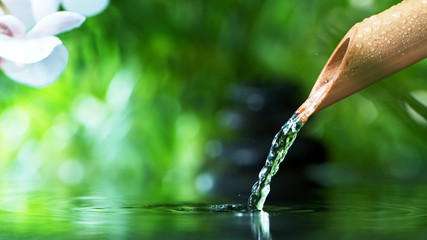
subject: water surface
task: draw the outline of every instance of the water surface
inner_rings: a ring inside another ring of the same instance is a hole
[[[99,195],[69,196],[52,192],[23,192],[3,194],[0,201],[0,239],[177,239],[332,239],[425,239],[427,232],[425,225],[427,218],[427,185],[418,184],[401,186],[378,186],[356,185],[326,188],[319,191],[318,197],[293,201],[286,200],[274,206],[266,204],[264,211],[252,212],[247,210],[247,206],[230,203],[168,203],[148,204],[141,200],[140,196],[103,196]]]

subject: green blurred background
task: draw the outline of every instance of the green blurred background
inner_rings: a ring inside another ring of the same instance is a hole
[[[303,103],[328,57],[349,28],[358,22],[395,4],[400,1],[350,0],[259,0],[255,1],[239,0],[216,1],[192,0],[145,0],[141,1],[113,0],[105,12],[97,16],[88,18],[82,27],[60,36],[70,51],[70,62],[64,74],[54,85],[41,89],[30,88],[16,83],[1,75],[0,116],[0,183],[3,189],[32,189],[55,188],[66,193],[92,192],[130,194],[137,192],[153,193],[150,199],[197,200],[206,192],[202,185],[209,185],[211,180],[204,175],[214,139],[236,139],[235,132],[218,124],[218,113],[230,104],[226,93],[230,86],[256,85],[261,86],[296,86],[297,92],[294,102]],[[423,61],[387,79],[318,113],[309,120],[301,132],[301,136],[317,141],[325,148],[326,162],[311,168],[305,173],[311,179],[325,186],[384,179],[399,182],[419,180],[426,173],[427,99],[427,62]],[[246,180],[251,183],[257,179],[255,175]],[[294,104],[289,107],[295,110],[298,106]],[[264,164],[261,158],[259,169]],[[279,120],[285,123],[287,117]],[[273,127],[279,130],[280,124]]]

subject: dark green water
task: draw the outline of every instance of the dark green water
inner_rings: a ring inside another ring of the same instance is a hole
[[[293,143],[295,139],[303,124],[296,113],[282,126],[282,127],[273,139],[271,147],[266,162],[264,166],[261,170],[258,177],[259,177],[258,181],[254,184],[251,190],[251,194],[248,201],[248,208],[255,210],[262,210],[266,199],[270,191],[270,186],[272,178],[277,172],[280,164],[284,159],[289,149]]]
[[[80,196],[70,196],[56,192],[21,192],[2,194],[0,201],[0,239],[317,239],[425,239],[427,235],[426,221],[427,217],[427,184],[412,184],[410,185],[353,185],[332,187],[318,190],[318,194],[309,199],[285,199],[277,206],[266,205],[263,211],[254,212],[248,211],[246,205],[189,203],[161,204],[146,204],[140,196],[107,196],[94,193]]]

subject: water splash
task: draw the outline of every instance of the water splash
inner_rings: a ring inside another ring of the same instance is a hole
[[[263,209],[264,203],[270,191],[270,185],[272,177],[276,174],[279,169],[279,166],[285,157],[289,148],[290,148],[296,137],[303,125],[302,121],[296,112],[282,127],[280,131],[276,135],[272,143],[268,157],[264,166],[261,170],[259,174],[259,178],[257,182],[253,185],[250,196],[248,202],[248,208],[251,210],[257,210],[261,211]]]

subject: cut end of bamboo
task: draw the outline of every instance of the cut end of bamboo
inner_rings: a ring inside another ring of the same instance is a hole
[[[330,92],[336,81],[344,69],[348,56],[349,47],[352,42],[352,40],[356,34],[356,29],[351,29],[346,35],[336,48],[322,71],[315,84],[311,92],[309,97],[300,107],[297,111],[298,115],[303,122],[306,122],[309,116],[310,116],[322,106],[328,104],[326,97],[330,94]]]

